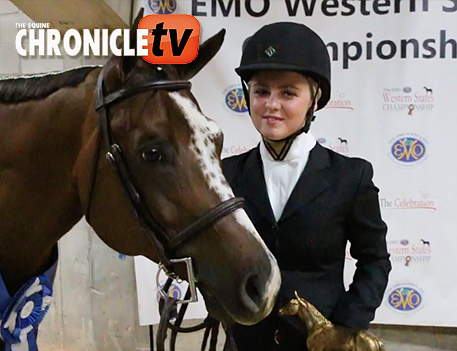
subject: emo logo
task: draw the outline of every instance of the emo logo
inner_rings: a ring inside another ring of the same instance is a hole
[[[398,164],[405,166],[412,166],[417,164],[423,161],[428,157],[427,150],[427,141],[419,135],[415,134],[400,134],[394,138],[389,141],[390,145],[390,149],[389,156]]]
[[[168,291],[168,295],[173,298],[177,300],[179,300],[182,298],[182,294],[181,287],[178,285],[174,283],[172,283],[169,288]],[[158,290],[157,293],[157,301],[159,302],[162,296]]]
[[[422,291],[416,286],[412,284],[399,284],[390,289],[387,293],[387,297],[386,302],[389,307],[394,310],[401,313],[408,313],[415,312],[423,306],[424,299]]]
[[[175,12],[176,10],[177,5],[176,0],[148,0],[148,5],[153,14],[171,14]]]
[[[239,116],[244,116],[248,110],[246,101],[243,90],[240,86],[234,85],[229,87],[224,91],[224,95],[225,107],[232,113]]]

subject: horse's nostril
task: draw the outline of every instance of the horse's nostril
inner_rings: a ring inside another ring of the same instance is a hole
[[[259,276],[255,275],[248,276],[244,285],[242,288],[241,295],[242,301],[246,307],[250,310],[255,313],[259,312],[262,299],[262,295],[261,290],[259,286]]]
[[[248,279],[246,286],[246,291],[248,295],[254,303],[258,306],[260,302],[261,298],[259,289],[258,284],[258,280],[256,276],[252,275]]]

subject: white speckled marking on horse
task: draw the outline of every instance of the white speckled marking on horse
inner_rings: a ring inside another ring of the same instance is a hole
[[[170,95],[176,103],[182,110],[184,115],[188,122],[192,132],[192,140],[194,143],[191,148],[195,155],[195,157],[201,161],[203,174],[208,182],[210,188],[216,192],[222,201],[235,197],[223,174],[216,153],[216,146],[214,141],[214,137],[220,134],[221,130],[216,123],[205,116],[198,110],[192,101],[184,97],[177,92],[171,92]],[[268,249],[258,233],[244,210],[240,209],[233,212],[238,223],[244,227],[261,243],[268,255],[273,267],[275,267],[271,273],[269,281],[267,285],[269,289],[267,293],[268,299],[268,306],[274,305],[274,291],[278,291],[280,283],[280,272],[275,258]]]

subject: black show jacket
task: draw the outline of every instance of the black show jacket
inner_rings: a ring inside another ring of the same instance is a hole
[[[349,158],[316,144],[310,153],[307,164],[296,185],[285,207],[281,218],[276,222],[270,205],[264,177],[259,146],[243,154],[227,158],[222,161],[223,171],[236,196],[246,198],[245,210],[268,247],[275,256],[281,269],[282,285],[276,307],[280,307],[294,297],[294,290],[317,307],[333,323],[359,329],[366,329],[374,318],[375,310],[381,303],[387,284],[391,265],[386,246],[386,237],[387,227],[381,218],[378,195],[378,188],[372,183],[373,170],[370,163],[360,158]],[[343,269],[345,262],[345,252],[347,241],[351,243],[350,255],[357,260],[357,269],[349,290],[345,291],[343,280]]]

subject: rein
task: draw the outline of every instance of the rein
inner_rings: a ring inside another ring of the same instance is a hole
[[[159,303],[159,311],[161,317],[157,333],[157,351],[165,351],[165,341],[167,337],[167,329],[171,329],[171,333],[169,345],[169,351],[175,351],[176,341],[178,333],[190,333],[205,329],[201,350],[202,351],[206,350],[207,341],[211,335],[209,351],[216,351],[217,338],[219,330],[220,322],[216,320],[208,315],[202,323],[189,327],[181,327],[188,304],[182,304],[182,305],[178,312],[177,308],[178,300],[170,296],[165,298],[162,298]],[[164,285],[163,290],[167,291],[170,287],[173,280],[169,277]],[[185,295],[184,300],[190,299],[191,291],[189,287]],[[170,322],[174,318],[174,323]]]
[[[106,95],[103,77],[104,73],[104,67],[98,76],[97,85],[96,103],[95,108],[98,114],[100,131],[97,136],[97,143],[94,157],[89,190],[89,199],[85,215],[89,219],[91,199],[96,178],[99,155],[103,141],[106,151],[106,158],[113,167],[124,191],[137,215],[147,227],[148,238],[156,248],[159,254],[159,268],[165,272],[169,278],[166,284],[159,290],[164,300],[161,316],[159,331],[162,336],[158,340],[158,348],[165,342],[167,326],[172,330],[173,351],[177,332],[189,333],[206,327],[213,330],[211,341],[212,350],[215,350],[219,322],[208,316],[202,324],[191,328],[184,328],[180,327],[188,303],[197,301],[197,295],[195,287],[197,280],[194,274],[191,257],[183,258],[174,258],[177,249],[224,217],[243,206],[244,199],[235,197],[222,202],[173,237],[169,236],[147,207],[132,179],[120,145],[116,142],[110,125],[109,114],[109,106],[140,93],[151,91],[165,90],[167,91],[190,90],[192,84],[186,80],[163,80],[151,82],[128,89],[122,89]],[[194,288],[189,289],[184,300],[179,301],[169,296],[168,289],[173,279],[179,279],[178,275],[173,271],[173,264],[186,262],[189,286]],[[176,303],[183,303],[175,324],[170,324],[170,319],[177,308]],[[205,340],[202,351],[206,346]],[[209,336],[205,336],[206,341]]]
[[[177,308],[178,300],[170,296],[165,297],[159,301],[159,309],[161,317],[157,333],[157,351],[165,351],[165,343],[167,336],[167,329],[171,330],[169,346],[169,351],[175,351],[176,341],[178,333],[191,333],[205,329],[202,344],[200,351],[205,351],[209,340],[209,347],[208,351],[216,351],[217,341],[221,322],[213,318],[209,315],[205,318],[203,322],[194,326],[186,327],[181,326],[188,304],[183,304],[178,312]],[[238,350],[232,336],[232,332],[230,327],[225,327],[226,340],[224,344],[223,351],[236,351]],[[168,278],[163,288],[168,291],[173,279]],[[189,287],[184,298],[185,300],[190,298],[190,289]],[[174,319],[174,323],[170,322]]]

